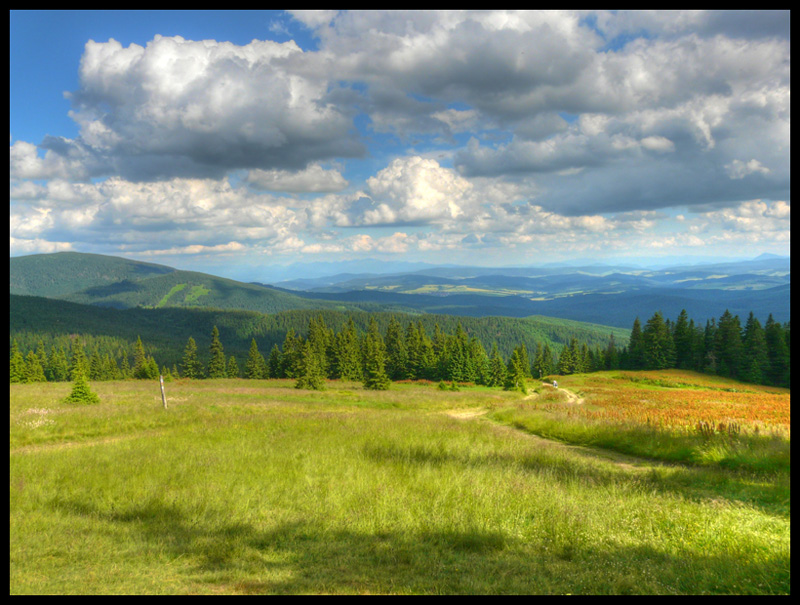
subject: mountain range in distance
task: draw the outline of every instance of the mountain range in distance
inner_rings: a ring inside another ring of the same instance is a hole
[[[790,258],[765,254],[755,259],[654,268],[618,265],[587,264],[578,266],[507,267],[429,266],[391,273],[349,272],[311,277],[304,275],[272,285],[255,282],[247,283],[193,271],[184,271],[163,265],[110,256],[72,252],[11,257],[10,261],[10,294],[45,297],[116,308],[177,306],[251,310],[267,313],[311,308],[445,314],[476,317],[487,316],[524,317],[538,315],[629,328],[637,316],[644,323],[656,310],[673,321],[683,308],[696,323],[719,317],[727,310],[745,320],[751,310],[763,324],[771,313],[776,321],[785,322],[790,320]]]

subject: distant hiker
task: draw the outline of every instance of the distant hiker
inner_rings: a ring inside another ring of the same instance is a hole
[[[553,387],[557,389],[558,388],[558,384],[556,380],[554,380],[553,383]]]

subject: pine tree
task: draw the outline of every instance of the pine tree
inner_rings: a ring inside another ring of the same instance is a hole
[[[88,379],[94,381],[103,380],[103,368],[102,359],[97,350],[95,349],[89,359],[89,367],[90,369]]]
[[[506,374],[506,365],[499,352],[496,341],[494,341],[492,347],[489,363],[489,386],[504,386]]]
[[[253,338],[250,347],[245,367],[245,378],[250,379],[260,379],[264,377],[264,363],[262,354],[259,352],[255,338]]]
[[[122,360],[120,364],[120,372],[122,380],[128,379],[132,377],[132,372],[129,363],[127,354],[126,353],[122,355]]]
[[[231,355],[228,363],[227,372],[227,378],[239,378],[240,373],[238,365],[236,361],[235,356]]]
[[[525,380],[525,371],[523,359],[521,354],[520,347],[514,349],[508,363],[504,387],[505,390],[518,390],[523,393],[527,393],[527,386]]]
[[[91,390],[85,374],[79,366],[77,371],[71,393],[63,401],[67,403],[88,404],[99,403],[99,396]]]
[[[676,361],[675,366],[680,369],[692,369],[694,366],[694,335],[690,326],[688,315],[686,309],[682,309],[678,317],[673,330],[673,340],[675,348],[675,353]]]
[[[469,342],[469,354],[470,364],[473,373],[471,380],[477,384],[482,385],[488,385],[490,377],[489,359],[483,346],[476,336],[472,336]]]
[[[148,374],[149,374],[148,370],[146,366],[147,362],[147,357],[140,337],[138,335],[134,348],[134,358],[133,377],[137,379],[145,379],[149,378]]]
[[[644,345],[640,320],[637,316],[634,321],[628,346],[627,365],[626,369],[632,369],[634,370],[643,369],[644,365]]]
[[[10,383],[21,383],[25,382],[25,359],[18,349],[18,345],[16,339],[13,339],[10,355]]]
[[[189,337],[184,353],[181,365],[181,372],[183,377],[193,379],[202,378],[202,368],[197,356],[197,348],[195,340],[191,337]]]
[[[408,367],[409,365],[409,357],[405,339],[401,326],[393,314],[390,318],[385,338],[387,360],[386,365],[387,373],[392,380],[401,380],[409,377]]]
[[[41,382],[45,382],[46,379],[43,368],[38,357],[34,351],[30,351],[25,359],[24,382],[28,383]]]
[[[302,350],[304,342],[302,336],[296,335],[294,329],[290,328],[287,332],[283,345],[281,359],[282,363],[281,372],[282,376],[288,378],[296,378],[299,373],[300,364],[302,363]]]
[[[89,369],[88,360],[85,355],[80,337],[78,335],[72,343],[72,351],[69,368],[70,378],[74,381],[78,373],[82,373],[87,377],[89,373]]]
[[[222,344],[219,338],[219,332],[217,326],[214,326],[212,330],[212,337],[209,349],[210,357],[207,374],[208,378],[225,378],[227,375],[227,367],[226,358],[224,353]]]
[[[617,350],[614,335],[610,333],[609,342],[605,351],[603,368],[606,370],[615,370],[619,369],[620,360],[619,359],[619,354]]]
[[[352,317],[350,317],[346,328],[337,334],[335,338],[335,375],[343,380],[356,381],[361,381],[363,378],[363,364],[362,353],[357,332]]]
[[[642,369],[666,369],[674,366],[674,345],[668,328],[660,311],[656,311],[646,324],[642,332],[643,354],[643,364]]]
[[[45,374],[49,374],[49,380],[60,382],[69,380],[69,367],[66,354],[62,345],[56,350],[52,351],[48,358],[48,370]]]
[[[383,339],[378,330],[377,324],[374,318],[370,316],[369,326],[364,345],[364,376],[363,383],[365,388],[373,390],[385,390],[389,389],[391,381],[386,373],[385,366],[386,361],[385,346]]]
[[[738,375],[743,355],[743,347],[741,339],[741,326],[738,316],[734,316],[726,309],[719,321],[714,343],[718,361],[717,374],[727,377],[734,377]]]
[[[769,361],[769,369],[767,379],[769,384],[777,386],[788,386],[790,378],[789,376],[790,364],[789,350],[786,339],[785,331],[782,325],[773,318],[771,313],[765,325],[765,336]]]
[[[302,352],[301,374],[297,378],[295,388],[301,389],[324,390],[326,385],[326,381],[321,358],[319,352],[310,338],[304,344]]]
[[[281,378],[281,353],[277,344],[273,344],[273,347],[270,352],[266,365],[266,370],[264,378]]]
[[[571,374],[575,365],[575,361],[572,348],[567,343],[563,347],[557,363],[556,372],[561,375],[566,375]]]
[[[743,355],[741,369],[739,373],[739,379],[746,382],[761,384],[765,381],[769,371],[769,361],[765,331],[751,310],[744,329],[743,342]]]

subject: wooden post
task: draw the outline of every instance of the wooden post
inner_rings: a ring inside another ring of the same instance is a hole
[[[164,382],[163,375],[160,375],[160,384],[162,401],[164,409],[167,409],[166,397],[165,396]]]

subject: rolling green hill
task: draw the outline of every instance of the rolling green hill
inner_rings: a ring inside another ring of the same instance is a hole
[[[10,258],[10,274],[10,293],[16,294],[57,298],[89,288],[100,288],[122,282],[139,282],[152,277],[173,273],[175,269],[162,265],[140,262],[112,256],[71,252],[60,252],[52,254],[40,254]]]
[[[80,334],[87,337],[88,348],[109,346],[101,343],[117,340],[122,342],[131,354],[137,337],[141,337],[148,353],[153,355],[161,366],[180,362],[189,336],[196,340],[201,359],[207,354],[213,326],[217,326],[227,356],[234,355],[240,360],[245,360],[252,339],[256,338],[260,351],[267,354],[275,343],[281,345],[289,328],[305,335],[310,318],[322,316],[327,327],[337,332],[342,330],[351,316],[359,331],[366,332],[370,317],[375,317],[381,332],[385,332],[392,314],[405,327],[409,321],[421,322],[430,336],[436,324],[446,333],[454,332],[459,321],[469,335],[475,335],[488,351],[495,340],[502,355],[508,357],[516,345],[523,344],[532,352],[537,342],[558,350],[572,337],[592,348],[606,346],[612,333],[619,347],[627,343],[630,330],[546,317],[513,318],[499,317],[462,317],[443,315],[414,315],[384,312],[368,312],[357,309],[343,310],[298,309],[269,314],[243,310],[204,308],[180,308],[176,307],[119,309],[96,307],[66,301],[36,297],[10,295],[10,339],[16,339],[22,351],[33,350],[40,339],[48,349],[53,344],[64,344],[68,349],[70,335]]]
[[[197,307],[223,309],[239,309],[269,313],[298,309],[345,309],[411,311],[395,303],[321,301],[303,297],[296,294],[272,288],[249,284],[198,272],[178,270],[170,267],[103,255],[67,252],[10,258],[10,294],[55,298],[77,303],[122,309],[138,307]]]

